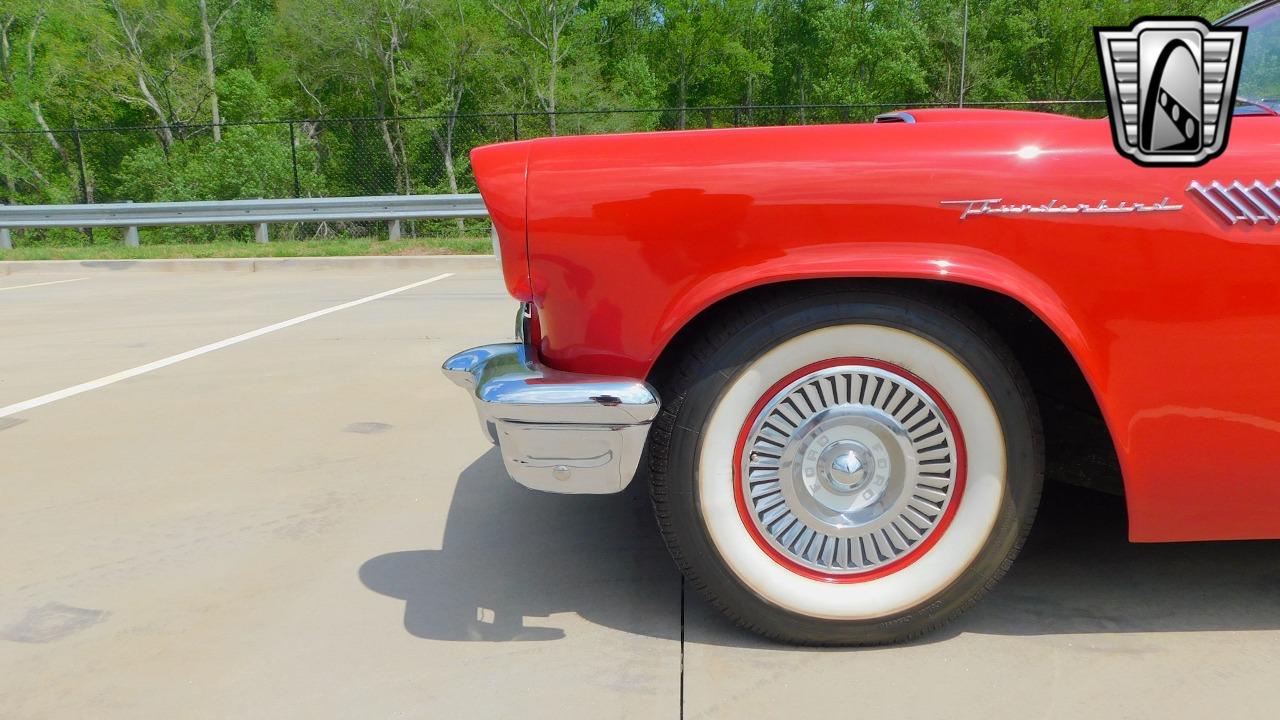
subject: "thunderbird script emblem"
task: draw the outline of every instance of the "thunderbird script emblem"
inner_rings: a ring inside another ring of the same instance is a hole
[[[1198,166],[1219,155],[1226,148],[1246,31],[1243,27],[1214,28],[1200,18],[1143,18],[1127,28],[1094,28],[1115,146],[1119,152],[1143,166]]]

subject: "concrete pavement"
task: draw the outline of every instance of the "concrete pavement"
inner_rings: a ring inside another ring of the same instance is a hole
[[[759,717],[846,714],[902,718],[1255,717],[1271,713],[1271,667],[1280,657],[1280,566],[1275,542],[1140,546],[1126,544],[1121,500],[1054,487],[1029,546],[1006,581],[959,623],[910,646],[869,650],[802,650],[763,642],[733,627],[683,588],[656,534],[641,487],[619,496],[576,497],[535,494],[506,480],[499,459],[479,432],[468,400],[436,370],[447,354],[509,334],[514,307],[494,270],[461,269],[448,278],[310,320],[0,419],[0,717]],[[75,275],[26,273],[0,277],[0,408],[296,317],[427,279],[421,268],[343,268],[315,272],[227,273],[86,273],[86,280],[35,286]]]

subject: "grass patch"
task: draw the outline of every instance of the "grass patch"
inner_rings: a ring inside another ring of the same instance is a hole
[[[64,246],[32,246],[0,251],[0,260],[60,260],[139,259],[230,258],[404,255],[484,254],[492,252],[488,237],[462,237],[409,238],[394,241],[371,238],[341,238],[306,240],[284,240],[261,244],[249,242],[222,242],[179,244],[144,244],[138,247],[119,245]]]

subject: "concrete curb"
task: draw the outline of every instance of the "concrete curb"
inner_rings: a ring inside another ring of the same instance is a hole
[[[0,261],[0,275],[27,274],[46,274],[98,272],[195,272],[214,271],[257,272],[279,270],[415,270],[426,272],[445,272],[479,269],[495,269],[497,265],[493,255],[439,255],[435,256],[362,256],[206,259],[86,260],[56,260]]]

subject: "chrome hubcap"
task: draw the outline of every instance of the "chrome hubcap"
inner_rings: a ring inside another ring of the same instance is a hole
[[[904,375],[871,365],[843,365],[816,370],[775,391],[749,425],[740,466],[741,488],[751,521],[760,537],[787,560],[824,574],[854,575],[878,569],[913,552],[938,527],[953,499],[957,468],[957,438],[938,400]]]
[[[851,441],[842,441],[830,444],[820,457],[818,465],[822,470],[824,480],[839,492],[853,492],[861,488],[871,476],[875,460],[868,449],[859,443]]]

